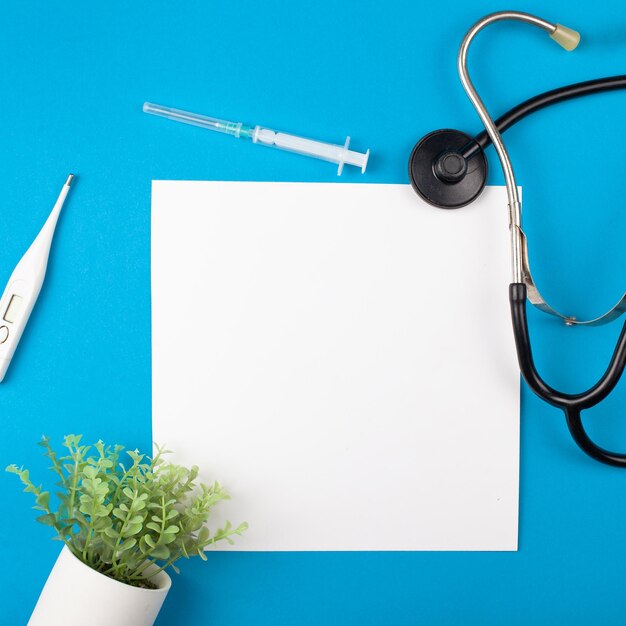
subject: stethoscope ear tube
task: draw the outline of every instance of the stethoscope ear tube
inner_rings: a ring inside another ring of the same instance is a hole
[[[528,330],[526,311],[527,294],[526,285],[522,283],[512,283],[509,288],[509,295],[513,328],[519,365],[522,376],[533,392],[547,402],[564,411],[569,430],[577,445],[587,454],[596,460],[609,465],[626,468],[626,454],[614,453],[599,446],[592,441],[587,434],[582,423],[581,412],[598,404],[613,390],[620,378],[626,365],[626,322],[625,322],[609,365],[600,380],[586,392],[575,394],[567,394],[559,392],[547,384],[537,372],[533,359]]]

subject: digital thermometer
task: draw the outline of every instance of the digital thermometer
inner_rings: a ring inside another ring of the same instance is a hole
[[[45,277],[50,248],[58,218],[74,177],[70,174],[44,226],[16,267],[11,276],[0,301],[0,382],[3,380],[15,350],[32,311],[41,289]]]

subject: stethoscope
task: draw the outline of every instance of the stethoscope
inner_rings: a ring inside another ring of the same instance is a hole
[[[534,364],[527,325],[526,300],[544,312],[560,317],[568,325],[596,325],[606,323],[616,318],[626,310],[626,293],[612,309],[600,317],[584,321],[559,313],[545,302],[534,283],[529,266],[527,244],[521,221],[521,205],[513,169],[501,133],[529,114],[547,106],[573,98],[626,87],[626,76],[611,77],[574,84],[541,94],[518,105],[494,122],[472,83],[467,70],[467,53],[474,38],[485,26],[504,20],[516,20],[539,27],[568,51],[573,50],[579,42],[579,33],[561,25],[551,23],[530,14],[512,11],[502,11],[485,16],[468,31],[460,46],[457,63],[461,82],[486,130],[473,138],[457,130],[438,130],[427,135],[416,144],[409,160],[409,174],[413,188],[426,201],[436,207],[450,209],[463,207],[477,198],[485,186],[487,175],[487,161],[483,150],[493,142],[505,178],[508,201],[512,267],[512,283],[508,287],[514,335],[521,374],[529,386],[540,398],[564,411],[570,432],[577,445],[592,458],[613,466],[626,467],[626,455],[609,451],[595,444],[585,432],[580,413],[600,403],[615,387],[626,365],[626,327],[625,323],[608,367],[598,382],[585,392],[576,394],[562,393],[549,386],[539,375]]]

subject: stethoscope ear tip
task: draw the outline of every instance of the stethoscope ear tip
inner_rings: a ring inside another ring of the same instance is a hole
[[[438,208],[453,209],[468,205],[476,199],[485,187],[488,169],[487,160],[483,151],[469,135],[457,130],[444,129],[431,132],[420,140],[414,147],[409,160],[409,175],[412,187],[428,203]]]

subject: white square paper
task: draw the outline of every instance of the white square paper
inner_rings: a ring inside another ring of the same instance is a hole
[[[153,438],[176,452],[175,461],[199,465],[206,480],[219,479],[232,495],[213,520],[249,521],[250,528],[232,550],[516,550],[517,544],[519,415],[519,382],[508,305],[509,269],[507,207],[505,188],[491,187],[472,206],[450,212],[429,207],[406,185],[154,181],[152,202]]]

